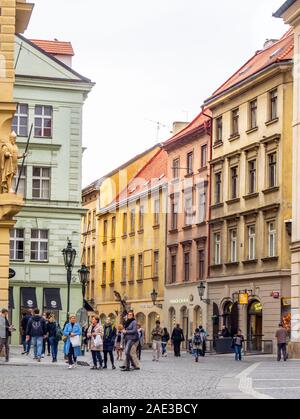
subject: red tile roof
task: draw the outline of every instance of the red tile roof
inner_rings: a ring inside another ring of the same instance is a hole
[[[196,118],[183,129],[168,140],[162,144],[165,147],[169,147],[167,146],[172,145],[178,141],[183,139],[186,137],[195,133],[201,128],[206,129],[209,125],[210,119],[207,115],[212,116],[212,114],[210,110],[206,109],[204,112],[206,115],[204,115],[202,111]]]
[[[74,51],[71,43],[69,42],[64,42],[56,40],[51,41],[45,40],[37,40],[31,39],[30,41],[46,52],[53,55],[64,55],[75,56]]]
[[[294,33],[291,27],[284,35],[281,39],[269,46],[259,51],[248,61],[232,76],[221,86],[214,92],[212,96],[205,101],[205,103],[210,101],[213,98],[225,92],[239,83],[247,79],[262,70],[265,69],[273,64],[293,59],[294,49]]]

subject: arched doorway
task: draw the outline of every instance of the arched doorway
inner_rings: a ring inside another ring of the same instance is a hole
[[[100,323],[103,325],[105,322],[107,316],[106,315],[102,313],[100,316]]]
[[[149,314],[148,319],[148,336],[146,336],[147,342],[147,343],[151,343],[151,333],[154,328],[155,328],[155,324],[157,320],[160,320],[160,315],[155,312],[153,312]]]
[[[196,306],[194,309],[193,316],[193,331],[190,332],[192,332],[201,325],[203,324],[202,311],[202,310],[200,306]]]
[[[185,346],[187,349],[187,344],[189,337],[189,332],[190,334],[189,327],[189,314],[188,310],[186,306],[185,306],[180,309],[181,317],[181,327],[182,327],[185,340]]]
[[[263,326],[263,307],[260,301],[256,300],[252,300],[248,306],[248,318],[247,325],[248,335],[248,339],[249,345],[248,343],[249,350],[258,351],[262,351]]]
[[[215,303],[213,303],[213,319],[212,317],[213,325],[213,339],[217,338],[219,330],[219,308],[217,304]]]
[[[146,317],[143,312],[142,314],[141,312],[139,313],[137,313],[135,317],[137,322],[137,324],[141,325],[141,327],[145,330],[146,321]]]
[[[239,327],[238,310],[238,303],[233,303],[232,301],[228,301],[224,303],[223,312],[223,325],[225,325],[229,331],[232,336],[237,333]]]
[[[171,335],[174,328],[176,324],[176,312],[174,308],[172,307],[170,307],[169,310],[169,321],[168,323],[169,327],[169,331],[170,335]]]

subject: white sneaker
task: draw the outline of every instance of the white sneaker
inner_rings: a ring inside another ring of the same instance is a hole
[[[74,367],[74,365],[69,365],[68,369],[73,369]]]

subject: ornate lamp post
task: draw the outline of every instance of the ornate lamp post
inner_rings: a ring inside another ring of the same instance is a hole
[[[151,298],[154,306],[156,306],[156,307],[161,309],[163,308],[162,304],[157,304],[158,293],[157,292],[154,288],[151,294]]]
[[[70,313],[70,290],[72,275],[72,269],[73,269],[76,256],[76,251],[77,250],[73,249],[72,244],[70,240],[68,240],[68,244],[67,246],[62,252],[64,258],[64,262],[67,272],[67,283],[68,287],[67,294],[67,320],[69,319]]]
[[[86,292],[86,288],[89,281],[89,278],[90,272],[86,265],[82,264],[81,269],[78,270],[78,275],[79,273],[80,280],[82,287],[83,305],[84,307],[84,303]]]
[[[198,292],[199,294],[200,300],[206,304],[210,304],[210,299],[205,299],[203,298],[205,294],[206,286],[205,288],[204,282],[201,281],[197,288],[198,288]]]

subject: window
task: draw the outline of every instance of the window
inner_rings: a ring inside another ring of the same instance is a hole
[[[187,282],[190,280],[190,254],[191,253],[187,252],[185,253],[184,254],[184,281]]]
[[[275,187],[277,183],[277,177],[276,168],[277,164],[276,153],[273,153],[268,155],[268,171],[269,183],[269,187]]]
[[[207,166],[207,145],[203,145],[201,148],[201,166],[202,168]]]
[[[236,199],[238,196],[238,167],[232,167],[231,170],[231,199]]]
[[[214,236],[214,264],[216,265],[220,265],[221,263],[221,237],[220,233],[215,233]]]
[[[23,261],[24,259],[24,229],[12,229],[10,232],[10,260],[13,261]]]
[[[271,257],[275,257],[276,255],[276,229],[275,222],[269,222],[268,225],[268,256]]]
[[[185,225],[188,226],[192,225],[193,223],[193,200],[191,195],[190,195],[185,198]]]
[[[127,272],[127,261],[126,257],[124,258],[122,258],[122,281],[125,282],[126,282]]]
[[[133,281],[134,281],[134,256],[131,256],[130,259],[130,280]]]
[[[256,160],[253,160],[248,163],[248,166],[249,186],[248,190],[249,194],[252,194],[256,192]]]
[[[193,173],[193,152],[191,152],[187,154],[187,174],[189,175]]]
[[[123,213],[123,235],[126,235],[127,233],[127,213]]]
[[[256,99],[252,101],[251,100],[249,107],[250,105],[250,129],[253,129],[257,127],[257,101]]]
[[[50,175],[51,173],[51,169],[49,168],[33,167],[32,188],[32,198],[35,199],[50,199],[50,185],[51,179]]]
[[[157,278],[159,275],[159,253],[160,252],[156,251],[154,253],[154,257],[153,274],[154,278]]]
[[[144,228],[144,206],[141,205],[139,208],[139,229],[141,232]]]
[[[178,226],[178,202],[173,200],[171,204],[171,221],[172,225],[171,226],[172,230],[177,230]]]
[[[106,263],[103,263],[102,266],[102,283],[106,283],[106,271],[107,273],[106,268]]]
[[[27,137],[28,135],[28,105],[26,104],[18,104],[17,107],[15,115],[13,119],[12,128],[18,136],[23,137]]]
[[[232,136],[235,136],[239,134],[239,109],[236,109],[232,111]]]
[[[140,254],[138,256],[138,279],[143,279],[143,256],[144,255]]]
[[[198,222],[201,223],[205,221],[206,217],[206,195],[205,191],[201,190],[200,189],[199,196],[199,211]]]
[[[113,283],[114,283],[115,279],[115,261],[111,261],[111,273],[110,282]]]
[[[154,225],[156,226],[160,224],[160,199],[158,198],[159,199],[155,199],[154,204]]]
[[[270,92],[270,120],[272,120],[277,119],[278,115],[278,94],[277,89]]]
[[[222,195],[221,188],[222,190],[222,176],[221,172],[215,174],[215,203],[217,204],[221,203]]]
[[[130,229],[131,233],[134,233],[135,231],[135,209],[132,209],[130,212]]]
[[[248,227],[248,259],[251,260],[255,260],[256,256],[256,230],[254,225]]]
[[[205,276],[205,254],[204,250],[200,250],[199,252],[198,250],[198,276],[199,280],[203,280]]]
[[[20,179],[18,190],[18,194],[22,195],[24,198],[26,195],[26,167],[23,167],[22,172]],[[13,184],[13,189],[15,192],[21,169],[21,166],[18,166],[16,176],[14,177]]]
[[[111,230],[112,240],[115,240],[116,236],[116,217],[112,217],[112,221]]]
[[[172,166],[173,172],[173,179],[178,179],[179,177],[180,163],[180,159],[178,158],[173,160],[173,168]]]
[[[103,240],[106,241],[107,241],[108,229],[108,220],[104,220],[103,227]]]
[[[53,111],[52,106],[48,106],[36,105],[35,108],[34,130],[34,132],[35,137],[52,137],[52,119]]]
[[[35,229],[31,230],[31,261],[35,261],[42,262],[48,261],[48,230],[40,230]]]
[[[237,231],[236,229],[232,229],[231,231],[230,229],[230,262],[234,263],[237,262]]]
[[[171,283],[176,283],[177,275],[177,255],[172,255],[171,258]]]
[[[216,119],[216,142],[222,142],[223,138],[223,119],[224,118],[220,117]]]

